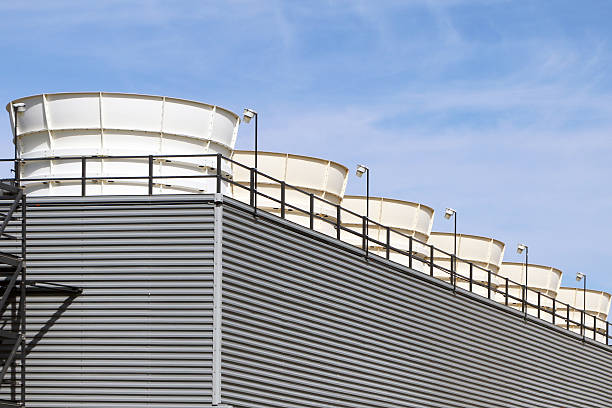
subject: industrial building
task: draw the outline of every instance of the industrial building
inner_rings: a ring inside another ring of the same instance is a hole
[[[432,231],[435,210],[427,205],[393,198],[345,195],[350,168],[331,160],[288,153],[240,151],[234,149],[241,117],[219,106],[167,97],[99,92],[34,95],[8,103],[15,144],[14,177],[2,181],[1,261],[4,278],[0,297],[2,350],[1,407],[96,407],[376,408],[403,407],[426,408],[612,408],[612,335],[607,319],[611,298],[606,292],[560,287],[562,272],[556,267],[503,261],[506,245],[495,238]]]

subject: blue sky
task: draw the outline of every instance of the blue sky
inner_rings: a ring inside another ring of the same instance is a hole
[[[521,260],[515,252],[517,241],[529,244],[531,261],[563,269],[565,285],[575,286],[574,272],[587,273],[590,287],[612,292],[611,242],[612,220],[612,70],[612,3],[605,1],[580,2],[426,0],[330,1],[68,1],[56,1],[0,2],[2,45],[0,101],[43,92],[74,91],[116,91],[167,95],[218,104],[239,113],[246,105],[260,111],[260,149],[328,157],[352,168],[360,161],[372,167],[372,194],[426,203],[438,210],[434,230],[450,230],[451,226],[440,214],[447,205],[459,210],[459,232],[496,237],[507,244],[506,260]],[[8,116],[0,116],[0,148],[6,157],[12,154]],[[252,148],[252,126],[242,126],[237,147]],[[351,176],[348,193],[363,193],[363,181]]]

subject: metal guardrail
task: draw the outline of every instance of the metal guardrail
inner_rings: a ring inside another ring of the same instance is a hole
[[[311,193],[219,154],[194,154],[188,155],[108,156],[47,157],[20,159],[0,159],[0,162],[14,162],[15,178],[0,181],[23,186],[33,182],[79,182],[81,186],[81,195],[86,196],[87,181],[139,180],[147,183],[149,196],[153,194],[153,187],[161,181],[176,179],[216,179],[216,193],[223,193],[223,182],[248,191],[249,204],[258,212],[258,197],[277,203],[281,218],[285,218],[288,212],[292,211],[306,215],[309,219],[309,227],[314,230],[316,221],[327,223],[335,227],[337,239],[342,240],[343,234],[351,234],[359,239],[366,258],[371,256],[371,245],[383,249],[385,259],[390,259],[393,253],[406,258],[408,267],[414,269],[417,262],[425,268],[422,272],[450,283],[455,292],[459,286],[471,292],[480,289],[490,299],[509,306],[519,307],[525,318],[529,315],[546,320],[552,324],[580,334],[583,339],[589,338],[607,345],[612,345],[611,323],[533,289],[495,273],[476,264],[439,249],[391,227],[382,224]],[[148,174],[140,176],[118,176],[106,175],[94,177],[87,176],[87,162],[109,159],[140,159],[148,163]],[[26,162],[81,160],[81,175],[72,177],[20,178],[20,169]],[[214,158],[215,167],[210,167],[216,174],[161,176],[154,174],[154,163],[161,160],[168,161],[182,158]],[[248,185],[240,184],[219,170],[225,162],[247,170],[250,175]],[[301,208],[285,200],[288,190],[308,196],[309,208]],[[278,184],[280,197],[274,197],[257,189],[258,180],[265,179],[267,184]],[[360,219],[362,227],[360,233],[341,224],[345,216]],[[369,229],[372,225],[387,232],[385,241],[381,241],[370,236]],[[334,209],[335,217],[315,212],[318,204]],[[392,245],[394,235],[408,241],[408,250]],[[510,287],[519,287],[520,297],[511,294]],[[448,267],[435,262],[435,258],[448,260]],[[415,252],[417,245],[421,250],[426,249],[427,254]],[[458,269],[468,269],[468,274],[459,273]],[[572,319],[577,313],[580,317],[580,321]],[[476,274],[487,278],[476,279]],[[463,264],[466,268],[457,268]]]

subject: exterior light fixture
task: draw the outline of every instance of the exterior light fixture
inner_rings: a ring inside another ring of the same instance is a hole
[[[356,175],[361,178],[363,175],[365,173],[369,171],[368,167],[364,166],[366,165],[358,165],[356,171]]]
[[[587,278],[586,274],[577,271],[576,276],[576,281],[581,282],[579,281],[583,280],[583,309],[586,314],[586,300],[587,282]],[[583,320],[583,327],[585,322]]]
[[[243,119],[245,123],[250,123],[250,120],[257,115],[257,112],[251,109],[245,108],[243,114]]]
[[[525,253],[525,280],[523,300],[523,304],[525,316],[526,318],[527,312],[527,307],[526,302],[527,304],[528,284],[528,246],[524,244],[519,243],[517,246],[517,253],[521,255],[524,251]]]
[[[454,244],[453,259],[453,263],[455,267],[454,269],[456,272],[456,268],[457,246],[457,213],[455,209],[451,208],[446,208],[445,211],[444,216],[447,220],[454,216]]]
[[[255,117],[255,123],[254,144],[254,166],[256,170],[258,167],[258,114],[254,109],[245,108],[243,112],[243,119],[245,123],[250,123],[251,119]],[[255,173],[255,178],[257,175]]]
[[[15,176],[15,183],[18,183],[20,176],[20,166],[17,160],[18,158],[18,147],[17,149],[18,144],[17,140],[18,124],[18,113],[22,113],[26,111],[26,106],[24,102],[12,103],[13,110],[14,116],[13,114],[14,128],[14,169],[13,169]]]
[[[361,178],[366,173],[366,220],[367,218],[366,225],[366,236],[368,236],[369,224],[369,201],[370,179],[369,175],[370,169],[366,166],[362,164],[359,164],[356,169],[356,173],[357,177]],[[369,244],[366,242],[366,251]]]

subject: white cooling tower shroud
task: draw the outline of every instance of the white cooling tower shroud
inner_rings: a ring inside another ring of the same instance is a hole
[[[604,321],[608,318],[612,298],[610,294],[602,291],[590,290],[586,290],[586,306],[585,311],[589,314],[585,316],[587,328],[592,328],[595,326],[600,334],[605,333],[606,325]],[[584,308],[584,290],[575,288],[561,287],[558,292],[556,300],[570,306],[569,316],[570,322],[570,330],[580,333],[580,323],[582,318],[580,310]],[[557,313],[556,324],[562,327],[567,327],[567,313],[568,307],[557,303]],[[592,338],[594,331],[586,329],[586,337]],[[599,320],[595,321],[592,316],[596,316]]]
[[[257,191],[273,198],[272,200],[260,195],[257,196],[257,207],[276,214],[280,215],[281,181],[300,190],[286,187],[285,192],[286,211],[285,218],[304,226],[310,226],[310,199],[309,194],[319,197],[333,204],[340,204],[343,198],[348,178],[348,168],[338,163],[329,160],[285,153],[267,152],[258,152],[258,172],[262,173],[257,176]],[[314,211],[317,215],[330,221],[329,223],[319,219],[314,219],[314,230],[336,237],[336,230],[334,224],[337,212],[336,206],[328,204],[318,199],[314,199]],[[251,176],[250,171],[246,168],[233,163],[232,168],[234,182],[240,185],[232,185],[232,197],[246,203],[250,203],[250,193],[248,189],[250,184]],[[250,168],[254,166],[254,152],[235,150],[232,157],[234,161]],[[264,175],[272,177],[277,180],[270,179]]]
[[[501,265],[505,249],[505,243],[492,238],[463,234],[457,234],[457,257],[472,263],[480,268],[472,267],[472,279],[481,285],[473,284],[472,291],[483,296],[488,296],[488,289],[484,285],[488,284],[488,270],[492,271],[491,282],[491,288],[495,290],[501,282],[497,274]],[[432,232],[427,243],[449,254],[453,254],[454,248],[454,233]],[[451,270],[451,257],[435,250],[434,255],[434,263],[448,270]],[[456,261],[456,270],[458,274],[469,278],[471,268],[467,262]],[[450,274],[434,267],[434,276],[446,281],[450,281]],[[458,277],[457,286],[469,290],[469,280]],[[495,296],[494,291],[491,296]]]
[[[410,252],[410,236],[424,243],[427,242],[433,224],[434,210],[426,205],[407,201],[380,197],[369,197],[369,210],[370,220],[378,224],[369,223],[368,228],[368,237],[383,244],[387,244],[387,236],[386,225],[391,228],[389,239],[391,246],[405,252]],[[342,201],[342,207],[362,216],[366,216],[367,202],[367,196],[345,196]],[[342,216],[342,226],[362,235],[363,229],[363,218],[344,212]],[[341,236],[342,240],[360,247],[364,244],[360,236],[343,231]],[[401,252],[390,251],[389,259],[405,265],[409,265],[409,257]],[[369,252],[386,258],[386,247],[375,242],[369,242]],[[426,246],[413,240],[412,247],[412,252],[423,259],[428,252]],[[413,258],[412,267],[420,271],[424,269],[423,263]]]
[[[15,100],[6,107],[14,124],[13,104],[25,102],[25,112],[17,114],[17,142],[18,157],[22,159],[44,157],[50,160],[27,162],[22,165],[21,178],[44,178],[81,177],[81,160],[52,160],[53,157],[175,155],[220,153],[229,158],[235,143],[239,121],[238,115],[219,107],[187,100],[158,96],[99,92],[95,93],[65,93],[36,95]],[[146,178],[149,172],[147,159],[89,159],[87,163],[87,177],[101,177],[102,181],[88,181],[86,187],[87,195],[114,194],[148,194],[148,180],[112,180],[112,177],[135,176]],[[216,174],[216,158],[177,158],[155,160],[153,176],[186,176]],[[194,193],[215,191],[215,179],[157,179],[154,183],[154,193]],[[27,193],[31,195],[81,195],[81,181],[62,181],[50,183],[25,182]],[[226,175],[231,174],[231,166],[226,162],[221,170]]]
[[[528,284],[529,290],[526,298],[527,302],[533,305],[538,305],[538,292],[547,296],[540,296],[540,306],[548,309],[552,307],[552,298],[556,298],[561,283],[562,271],[553,267],[534,264],[528,264],[527,270]],[[522,308],[522,287],[526,282],[526,271],[524,263],[508,262],[503,262],[499,271],[499,276],[509,279],[508,290],[508,294],[514,298],[508,298],[508,304],[517,308]],[[551,321],[552,316],[548,313],[540,313],[541,317]],[[500,281],[500,291],[505,292],[505,279]],[[537,315],[537,311],[531,307],[527,310],[531,314]],[[499,302],[505,301],[505,294]]]

